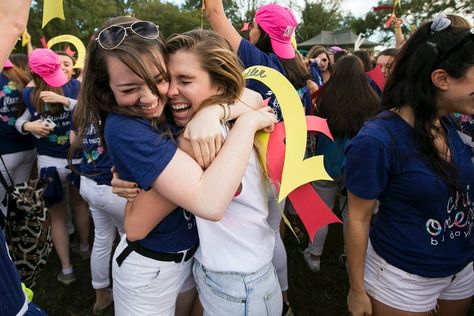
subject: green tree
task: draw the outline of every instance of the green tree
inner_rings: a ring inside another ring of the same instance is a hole
[[[401,7],[397,7],[395,13],[398,17],[402,19],[404,23],[404,34],[408,36],[409,31],[422,24],[426,20],[441,12],[450,12],[463,15],[469,18],[473,16],[473,9],[474,5],[473,0],[437,0],[428,2],[423,0],[410,0],[401,2]],[[377,33],[381,38],[381,42],[386,43],[393,41],[394,33],[391,27],[385,29],[384,24],[391,14],[391,11],[384,11],[376,12],[370,11],[362,18],[356,18],[349,16],[344,18],[343,24],[351,28],[357,34],[361,33],[367,37]],[[387,5],[387,1],[380,0],[377,5]]]
[[[32,37],[32,42],[34,46],[41,47],[40,39],[43,34],[47,40],[58,35],[71,34],[81,39],[85,46],[94,32],[107,18],[125,14],[127,4],[130,0],[126,1],[116,0],[64,0],[64,8],[65,20],[56,18],[51,21],[42,29],[43,4],[45,0],[37,0],[32,6],[28,23],[28,30]]]
[[[302,17],[302,23],[297,31],[297,41],[299,42],[304,41],[318,34],[322,31],[333,31],[341,29],[341,23],[343,20],[340,10],[341,0],[317,0],[313,1],[305,0],[304,5],[301,11]]]

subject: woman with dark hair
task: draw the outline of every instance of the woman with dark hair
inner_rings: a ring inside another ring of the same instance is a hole
[[[0,154],[2,158],[2,162],[0,162],[0,172],[8,179],[7,173],[11,176],[14,184],[21,183],[28,180],[36,155],[31,135],[23,135],[16,130],[15,125],[17,119],[25,111],[25,106],[22,97],[22,93],[23,89],[31,79],[23,69],[14,65],[9,59],[4,64],[3,70],[0,74]],[[2,213],[0,216],[0,223],[4,223],[7,213],[6,207],[0,205]],[[3,200],[6,192],[4,187],[0,184],[0,200]]]
[[[329,53],[324,47],[320,46],[314,46],[308,53],[307,57],[310,61],[310,67],[317,67],[322,78],[322,82],[320,83],[317,82],[320,87],[330,80],[333,66],[331,62]]]
[[[176,139],[179,129],[167,122],[164,109],[168,100],[169,74],[165,64],[167,49],[160,35],[158,26],[151,22],[138,20],[131,17],[118,17],[108,21],[99,29],[95,41],[90,42],[84,71],[83,86],[77,110],[78,144],[82,142],[91,126],[107,149],[120,176],[125,180],[135,182],[145,190],[163,197],[165,202],[158,204],[146,204],[153,210],[165,208],[171,210],[154,223],[142,218],[139,225],[150,227],[150,233],[131,241],[124,234],[115,252],[112,271],[114,282],[113,289],[116,315],[174,315],[177,296],[186,280],[191,276],[192,259],[198,245],[198,238],[195,219],[190,210],[200,217],[215,221],[220,220],[241,182],[252,152],[255,132],[263,128],[272,127],[277,120],[269,107],[247,112],[237,119],[218,155],[205,171],[184,151],[178,148]],[[226,103],[207,108],[214,113],[219,113],[220,119],[228,119],[231,114],[227,104],[239,97],[244,87],[244,81],[240,70],[233,72],[241,78],[238,90],[212,85],[212,92]],[[185,100],[171,105],[179,120],[191,113],[191,104]],[[177,78],[184,87],[193,88],[196,84],[188,82],[195,78],[193,73],[186,72]],[[197,95],[211,103],[213,99],[208,90],[201,89]]]
[[[364,71],[367,72],[369,72],[373,68],[371,59],[368,52],[364,50],[358,50],[352,53],[356,56],[362,61],[364,67]]]
[[[341,58],[335,65],[331,78],[317,98],[318,108],[317,115],[327,119],[330,130],[334,138],[334,142],[322,134],[318,134],[317,154],[323,154],[325,168],[334,181],[320,180],[312,183],[328,207],[332,209],[336,198],[344,187],[342,176],[345,158],[344,151],[347,144],[356,135],[367,119],[379,112],[379,99],[368,83],[362,63],[358,57],[350,55]],[[316,272],[320,270],[320,260],[328,230],[328,225],[319,229],[315,235],[313,242],[309,243],[303,255],[311,271]],[[347,210],[344,206],[343,213],[344,221],[347,216]],[[346,205],[344,197],[341,204]]]
[[[347,147],[345,173],[349,202],[349,210],[346,239],[350,286],[348,297],[349,311],[354,315],[424,315],[431,312],[437,315],[466,315],[474,292],[474,275],[472,263],[474,256],[473,232],[474,210],[472,201],[474,182],[473,152],[462,142],[446,115],[455,112],[474,115],[474,30],[453,25],[453,20],[443,14],[419,27],[402,48],[396,59],[384,91],[381,104],[383,112],[367,123]],[[380,201],[378,214],[371,227],[372,211],[377,200]]]

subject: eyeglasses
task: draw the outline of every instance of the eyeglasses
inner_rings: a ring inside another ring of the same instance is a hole
[[[474,28],[472,28],[466,32],[465,36],[464,36],[455,42],[440,55],[438,64],[445,60],[446,59],[453,53],[464,45],[470,40],[474,40]]]
[[[120,24],[112,25],[104,29],[100,32],[95,40],[102,48],[107,50],[111,50],[121,45],[125,38],[130,35],[134,34],[142,38],[150,40],[157,39],[159,36],[159,27],[153,23],[148,21],[137,21],[128,26],[123,26]],[[129,30],[133,33],[131,34],[126,32]],[[129,24],[127,23],[121,23],[124,24]]]

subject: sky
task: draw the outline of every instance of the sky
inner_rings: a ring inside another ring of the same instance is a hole
[[[378,1],[376,0],[344,0],[341,5],[341,10],[346,11],[352,13],[352,15],[356,17],[360,17],[364,16],[367,12],[371,11],[373,7],[377,6]],[[391,1],[386,1],[389,2]]]

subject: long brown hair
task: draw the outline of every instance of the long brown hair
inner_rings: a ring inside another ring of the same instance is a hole
[[[15,83],[20,96],[20,98],[17,104],[18,114],[19,115],[20,115],[24,112],[25,108],[25,106],[22,97],[22,92],[24,88],[31,80],[31,78],[27,72],[21,68],[16,66],[14,66],[10,68],[4,68],[2,72],[7,78]]]
[[[357,56],[349,55],[341,58],[335,65],[330,80],[326,83],[317,100],[318,106],[318,115],[327,119],[332,135],[336,137],[347,137],[351,138],[356,135],[366,120],[376,114],[379,110],[379,98],[375,92],[370,86],[361,60]]]
[[[62,96],[64,95],[63,89],[61,87],[55,88],[48,85],[38,74],[32,73],[35,86],[31,92],[31,102],[34,106],[36,110],[40,115],[46,112],[50,113],[53,115],[57,115],[64,111],[63,104],[57,103],[50,103],[46,104],[40,97],[41,92],[46,91],[50,91]]]
[[[125,37],[122,43],[117,47],[111,50],[102,49],[97,41],[91,40],[88,46],[80,94],[74,115],[74,124],[77,129],[77,136],[70,149],[69,157],[73,157],[74,153],[83,146],[83,141],[86,137],[87,130],[94,127],[102,144],[105,144],[102,124],[105,120],[107,113],[115,113],[128,116],[135,116],[128,109],[118,106],[113,93],[109,85],[109,76],[107,58],[112,57],[117,58],[138,76],[143,79],[151,91],[158,97],[162,97],[156,85],[153,74],[149,68],[149,63],[153,64],[161,73],[164,79],[168,81],[168,75],[160,61],[159,55],[166,56],[166,46],[161,36],[153,40],[141,38],[132,34]],[[140,20],[130,17],[116,17],[109,20],[96,32],[96,36],[104,29],[112,25],[119,24],[126,26]],[[167,135],[171,135],[164,116],[152,119],[153,124],[161,126]]]

